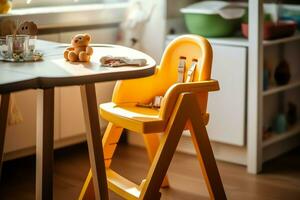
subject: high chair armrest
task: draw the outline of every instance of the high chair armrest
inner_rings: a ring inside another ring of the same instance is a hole
[[[167,91],[162,102],[161,108],[160,111],[160,118],[164,118],[169,115],[175,105],[178,98],[181,93],[189,93],[204,94],[212,91],[216,91],[220,90],[218,81],[214,80],[207,80],[198,82],[181,83],[177,83],[171,86]]]
[[[170,87],[168,91],[166,92],[165,96],[166,96],[172,93],[178,93],[179,96],[179,93],[187,92],[191,92],[195,93],[204,92],[216,91],[220,90],[218,81],[216,80],[210,79],[212,80],[208,80],[197,82],[181,83],[177,83]]]

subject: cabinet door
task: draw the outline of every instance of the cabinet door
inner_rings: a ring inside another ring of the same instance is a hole
[[[237,145],[244,145],[245,141],[245,112],[246,78],[247,49],[243,47],[238,47],[218,45],[213,45],[213,57],[212,78],[218,80],[220,85],[220,91],[213,92],[209,94],[208,111],[210,114],[210,120],[208,126],[209,137],[214,141]]]

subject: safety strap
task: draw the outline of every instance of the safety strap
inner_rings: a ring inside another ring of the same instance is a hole
[[[187,73],[187,78],[185,82],[192,82],[194,78],[194,75],[195,71],[198,61],[197,59],[194,59],[193,58],[192,63]]]
[[[178,67],[178,76],[177,83],[190,82],[192,82],[194,78],[194,75],[195,71],[198,61],[197,59],[193,59],[192,62],[192,63],[188,70],[187,74],[187,78],[184,82],[184,76],[186,61],[186,57],[181,56],[180,59]],[[153,100],[150,104],[138,104],[136,105],[140,107],[155,108],[160,108],[163,98],[163,96],[155,96]]]
[[[182,56],[180,56],[179,61],[178,70],[177,68],[178,72],[178,76],[177,83],[181,83],[184,82],[185,64],[186,66],[186,57]]]

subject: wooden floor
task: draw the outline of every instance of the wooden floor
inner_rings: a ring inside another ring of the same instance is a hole
[[[218,165],[228,198],[229,199],[248,200],[275,200],[279,199],[290,200],[300,200],[300,148],[266,164],[265,164],[263,173],[259,175],[251,175],[246,173],[245,167],[222,162],[218,162]],[[81,144],[55,152],[55,163],[54,196],[55,200],[72,200],[77,198],[84,180],[89,168],[87,149],[86,144]],[[208,199],[207,191],[196,159],[194,156],[178,153],[174,157],[169,172],[169,176],[171,188],[162,190],[162,199],[181,200]],[[35,156],[25,158],[11,161],[5,163],[3,169],[3,176],[0,185],[0,200],[34,200],[35,160]],[[113,168],[125,176],[139,183],[145,174],[149,164],[144,149],[124,145],[118,148],[115,161],[113,163]],[[110,192],[110,199],[120,199],[120,198]]]

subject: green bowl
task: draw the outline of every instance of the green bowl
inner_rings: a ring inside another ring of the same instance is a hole
[[[197,34],[206,37],[220,37],[231,36],[238,30],[241,20],[241,18],[235,19],[225,19],[219,15],[217,14],[199,14],[185,13],[184,16],[185,21],[188,31],[193,34]]]

